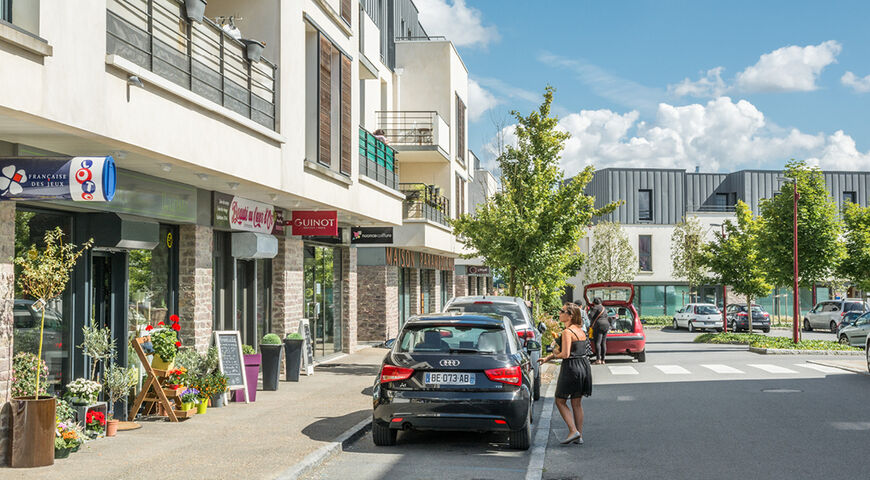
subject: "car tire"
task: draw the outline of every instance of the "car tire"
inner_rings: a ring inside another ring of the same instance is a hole
[[[729,331],[736,333],[737,333],[736,322],[731,322],[729,325]]]
[[[674,317],[673,321],[673,325],[672,326],[673,330],[679,330],[679,327],[676,319]]]
[[[847,336],[844,334],[839,336],[839,341],[838,339],[839,344],[845,345],[849,345],[849,341]]]
[[[690,321],[688,322],[688,326],[687,328],[690,333],[693,333],[695,330],[695,328],[692,322]]]
[[[539,401],[541,394],[541,384],[540,369],[534,378],[533,395],[533,401]]]
[[[769,333],[770,331],[770,327],[768,327],[761,330],[765,333]]]
[[[529,408],[528,417],[521,429],[510,431],[509,438],[509,446],[511,449],[522,450],[528,450],[530,446],[531,436],[531,405]]]
[[[372,423],[372,435],[373,441],[376,446],[394,446],[396,443],[397,435],[398,431],[381,425],[376,421]]]
[[[831,321],[829,325],[830,332],[836,334],[837,332],[837,326],[835,322],[833,321]]]
[[[635,355],[635,357],[639,363],[643,363],[646,361],[645,350],[643,350]]]
[[[721,333],[723,330],[723,328],[717,328],[714,330],[718,333]]]
[[[870,342],[868,342],[865,346],[865,352],[867,360],[868,372],[870,372]]]
[[[803,322],[804,331],[810,332],[811,330],[812,332],[812,327],[808,319],[805,318]]]

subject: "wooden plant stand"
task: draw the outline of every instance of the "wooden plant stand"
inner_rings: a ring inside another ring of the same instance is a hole
[[[150,336],[135,338],[131,341],[131,345],[138,356],[147,376],[141,391],[137,396],[130,410],[128,418],[134,419],[141,406],[144,415],[158,415],[158,405],[162,406],[162,415],[167,417],[171,422],[178,422],[180,418],[188,418],[195,414],[196,409],[185,411],[181,410],[181,401],[178,389],[166,388],[169,371],[152,368],[143,349],[142,344],[151,340]]]

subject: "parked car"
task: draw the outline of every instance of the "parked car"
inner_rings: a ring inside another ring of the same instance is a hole
[[[589,304],[594,297],[600,298],[604,307],[608,309],[608,313],[615,310],[615,315],[608,315],[611,324],[611,328],[606,337],[606,345],[607,355],[631,355],[639,362],[645,362],[645,335],[642,324],[633,304],[634,292],[633,285],[629,283],[613,282],[606,282],[586,285],[584,289],[584,300]]]
[[[465,296],[451,298],[443,309],[448,312],[483,313],[507,316],[511,321],[522,343],[529,339],[541,344],[541,334],[535,327],[531,312],[522,298],[505,296]],[[539,400],[541,388],[540,366],[537,361],[542,353],[538,350],[531,352],[534,375],[534,385],[532,389],[534,400]]]
[[[716,305],[707,303],[690,303],[675,313],[673,320],[673,329],[687,328],[689,332],[693,332],[698,329],[709,329],[718,331],[722,331],[723,327],[722,314],[720,310]]]
[[[747,314],[747,306],[744,304],[729,304],[726,309],[726,316],[728,323],[729,331],[738,332],[742,330],[749,331],[749,317]],[[752,305],[752,325],[753,329],[759,329],[766,333],[770,331],[770,316],[760,305]]]
[[[870,371],[870,335],[868,335],[868,336],[865,343],[865,354],[867,361],[868,371]]]
[[[43,358],[51,373],[49,379],[50,384],[57,386],[61,383],[61,376],[67,360],[69,346],[64,344],[66,334],[62,315],[50,307],[46,307],[43,337]],[[39,345],[40,328],[42,321],[42,310],[36,310],[34,300],[22,299],[15,299],[13,305],[13,339],[16,352],[24,351],[37,353]]]
[[[540,343],[526,339],[525,346],[521,345],[511,321],[504,316],[484,314],[437,314],[412,318],[405,324],[384,360],[373,390],[373,442],[379,446],[395,445],[398,430],[508,431],[510,448],[526,450],[530,445],[533,400],[532,395],[533,372],[529,352],[540,350]]]
[[[856,311],[846,312],[837,325],[837,332],[839,333],[843,328],[854,325],[857,319],[865,313],[863,312]]]
[[[811,311],[807,313],[803,321],[803,327],[805,331],[811,331],[816,328],[821,329],[828,329],[833,333],[837,333],[837,326],[845,315],[849,312],[865,312],[870,310],[870,305],[860,299],[839,299],[819,302]]]
[[[870,333],[870,312],[862,314],[855,322],[854,325],[844,327],[838,334],[839,343],[860,347],[865,347],[868,336]]]

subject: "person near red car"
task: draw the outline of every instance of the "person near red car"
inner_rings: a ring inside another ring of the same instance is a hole
[[[610,324],[606,310],[603,306],[600,298],[596,297],[592,302],[593,305],[589,313],[591,324],[593,328],[593,339],[595,346],[596,359],[594,364],[605,364],[606,346],[606,340],[607,334],[610,329]]]

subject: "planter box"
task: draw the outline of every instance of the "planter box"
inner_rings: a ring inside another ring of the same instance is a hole
[[[249,61],[254,62],[259,62],[261,59],[263,50],[266,45],[262,42],[257,40],[245,39],[239,39],[245,45],[246,49],[246,57]]]
[[[55,397],[41,396],[39,398],[29,397],[13,398],[10,403],[12,408],[12,426],[10,467],[21,468],[37,467],[53,465],[55,451],[54,447],[56,402]]]
[[[262,356],[259,354],[252,354],[250,355],[244,355],[245,370],[248,395],[249,401],[254,402],[256,399],[257,385],[258,387],[259,372],[262,361]],[[245,402],[245,396],[243,392],[239,390],[236,390],[232,392],[233,402]]]
[[[300,339],[284,339],[285,359],[285,380],[298,383],[302,360],[302,355],[304,340]]]
[[[278,388],[278,384],[281,360],[281,356],[284,348],[283,345],[277,345],[261,344],[260,347],[262,355],[263,381],[263,391],[276,391]]]

